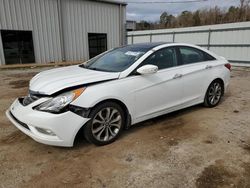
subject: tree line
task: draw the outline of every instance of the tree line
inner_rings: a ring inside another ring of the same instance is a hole
[[[235,7],[236,6],[231,6],[230,8],[226,9],[222,9],[216,6],[213,8],[207,9],[203,9],[192,12],[190,11],[183,11],[180,15],[176,16],[173,15],[166,12],[163,12],[160,17],[158,21],[154,22],[140,21],[140,22],[136,24],[136,30],[162,29],[167,28],[175,28],[186,27],[197,26],[217,24],[230,23],[237,22],[250,21],[250,0],[240,0],[239,6]]]

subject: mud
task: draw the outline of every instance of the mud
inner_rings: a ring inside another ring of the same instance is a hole
[[[16,132],[13,132],[10,134],[0,139],[0,144],[7,144],[5,145],[20,143],[18,142],[22,142],[29,137],[26,136],[26,135],[19,131],[14,131]]]
[[[236,175],[232,172],[231,172],[222,165],[210,165],[204,169],[202,173],[196,181],[196,184],[198,188],[211,188],[224,187],[222,186],[228,187],[231,185],[233,185],[232,178],[234,178]]]
[[[28,83],[29,85],[29,80],[19,80],[17,81],[13,81],[9,82],[9,84],[12,88],[17,89],[25,87],[27,87]]]
[[[220,105],[214,108],[205,108],[199,105],[153,119],[136,125],[125,131],[118,140],[110,145],[99,147],[89,144],[83,139],[82,134],[79,135],[73,148],[64,148],[47,146],[37,143],[14,127],[5,116],[5,111],[16,97],[26,95],[28,91],[28,82],[32,76],[44,69],[5,70],[0,72],[0,115],[0,187],[74,187],[166,187],[170,188],[185,187],[211,188],[228,187],[250,187],[250,101],[250,69],[233,69],[230,86]]]
[[[243,176],[239,181],[236,187],[242,187],[249,188],[250,186],[250,163],[243,163],[242,168],[244,169],[243,174]]]

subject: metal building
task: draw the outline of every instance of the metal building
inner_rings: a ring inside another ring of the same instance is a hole
[[[250,22],[240,22],[238,23],[234,23],[202,26],[182,28],[164,29],[154,30],[134,31],[128,32],[127,36],[127,40],[128,44],[147,42],[156,42],[160,41],[171,42],[181,42],[195,44],[208,49],[220,55],[226,57],[230,61],[234,63],[241,63],[246,64],[246,63],[250,64]]]
[[[127,20],[126,23],[126,31],[135,31],[136,29],[136,21],[131,20]]]
[[[116,47],[125,43],[126,4],[122,2],[98,0],[100,1],[80,0],[0,0],[0,64],[33,63],[33,62],[42,63],[50,62],[86,60],[108,49]]]

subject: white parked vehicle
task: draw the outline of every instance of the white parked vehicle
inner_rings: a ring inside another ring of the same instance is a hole
[[[231,66],[226,59],[200,47],[192,45],[179,43],[145,43],[125,46],[108,51],[90,60],[84,64],[54,69],[42,72],[33,77],[30,83],[28,96],[16,99],[9,109],[6,113],[11,122],[20,130],[34,139],[39,142],[50,145],[63,146],[73,146],[75,138],[78,132],[85,136],[86,140],[97,145],[103,145],[111,143],[119,136],[123,129],[127,128],[136,123],[177,110],[201,103],[208,107],[215,107],[219,102],[229,84]]]

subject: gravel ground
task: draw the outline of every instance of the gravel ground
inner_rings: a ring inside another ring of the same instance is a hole
[[[118,187],[195,187],[202,188],[225,187],[250,187],[250,69],[233,69],[230,87],[220,105],[214,108],[205,108],[201,105],[196,106],[150,120],[139,124],[124,132],[116,142],[110,145],[99,147],[89,144],[80,137],[73,148],[62,148],[43,145],[36,142],[22,133],[9,122],[5,116],[5,111],[16,97],[26,95],[29,79],[42,69],[4,70],[0,71],[0,175],[0,187]]]

